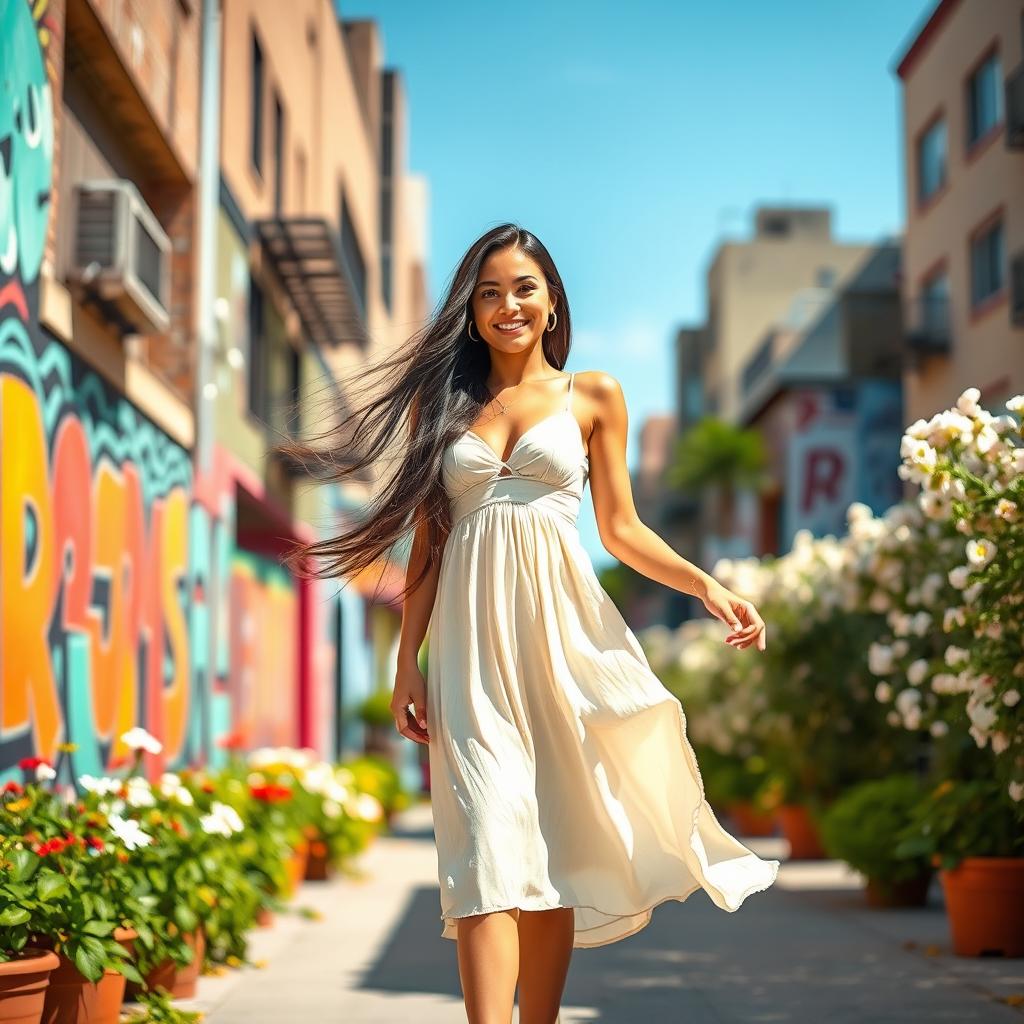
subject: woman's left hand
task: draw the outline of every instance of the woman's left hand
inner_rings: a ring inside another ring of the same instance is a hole
[[[756,642],[759,650],[764,651],[766,647],[766,625],[751,602],[740,597],[716,582],[711,582],[702,600],[709,612],[732,627],[733,631],[725,638],[725,642],[732,644],[736,649],[744,649]]]

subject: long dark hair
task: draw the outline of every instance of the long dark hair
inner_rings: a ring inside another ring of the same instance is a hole
[[[566,363],[571,341],[571,318],[562,280],[548,251],[535,235],[513,223],[503,223],[478,237],[460,260],[446,295],[425,325],[391,355],[367,367],[360,366],[352,380],[362,401],[342,412],[340,421],[329,429],[304,441],[290,440],[273,448],[288,461],[313,472],[319,479],[339,480],[384,461],[392,464],[356,526],[341,535],[297,545],[282,559],[294,573],[308,578],[325,579],[351,577],[369,568],[409,532],[425,523],[426,555],[421,573],[400,592],[403,598],[418,586],[440,554],[451,524],[449,504],[441,479],[442,454],[475,422],[490,396],[484,384],[490,369],[490,350],[475,329],[476,341],[466,331],[472,319],[472,294],[482,264],[492,252],[513,246],[533,259],[544,273],[549,291],[556,299],[557,326],[543,334],[543,351],[548,362],[560,370]],[[409,414],[409,430],[401,429]]]

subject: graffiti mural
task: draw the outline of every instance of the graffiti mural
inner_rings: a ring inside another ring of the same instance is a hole
[[[276,562],[251,552],[236,549],[231,561],[231,668],[229,686],[236,730],[249,746],[293,744],[299,731],[296,631],[275,629],[275,623],[297,621],[297,597],[293,578]]]
[[[121,754],[119,736],[139,723],[162,739],[165,753],[154,768],[216,757],[216,737],[229,729],[226,694],[213,691],[227,673],[227,630],[214,627],[215,611],[225,612],[216,581],[227,581],[231,522],[219,504],[194,500],[191,457],[39,324],[39,275],[45,249],[53,178],[53,87],[46,48],[55,35],[44,0],[0,0],[0,473],[0,774],[31,753],[54,760],[63,781],[82,772],[99,773]]]

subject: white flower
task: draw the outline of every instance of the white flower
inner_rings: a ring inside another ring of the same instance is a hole
[[[1005,403],[1005,408],[1012,412],[1019,414],[1024,414],[1024,395],[1016,395]]]
[[[915,634],[919,636],[925,636],[932,622],[932,617],[928,612],[921,610],[913,617],[912,624],[912,629]]]
[[[875,693],[876,700],[881,703],[885,703],[889,702],[892,696],[892,688],[890,684],[884,681],[880,681],[876,686]]]
[[[354,799],[350,800],[346,808],[353,817],[367,821],[377,821],[383,817],[383,808],[379,800],[371,794],[365,793],[359,793]]]
[[[929,730],[931,735],[938,738],[946,735],[949,730],[948,724],[939,718],[931,723]]]
[[[128,804],[133,807],[150,807],[155,805],[156,801],[149,783],[146,779],[138,776],[133,776],[127,780],[127,794],[126,799]]]
[[[114,813],[109,816],[108,821],[111,829],[118,839],[130,850],[135,850],[142,846],[148,845],[153,841],[153,837],[144,831],[138,822],[133,819],[125,819]]]
[[[908,666],[907,673],[907,679],[912,685],[917,686],[924,682],[927,676],[929,665],[927,659],[917,659]]]
[[[997,549],[992,541],[984,539],[969,540],[966,546],[966,552],[969,564],[978,568],[983,568],[989,564],[995,556]]]
[[[966,416],[973,416],[977,414],[978,410],[978,400],[980,397],[980,390],[975,387],[969,387],[958,398],[956,404],[957,409]]]
[[[1005,732],[997,731],[992,734],[991,741],[992,750],[994,754],[999,755],[1005,752],[1010,747],[1010,738]]]
[[[122,734],[121,739],[131,750],[143,750],[152,754],[159,754],[164,748],[158,739],[141,727],[137,726]]]
[[[969,659],[969,653],[966,649],[958,647],[954,645],[950,645],[945,652],[944,659],[946,664],[951,667],[966,663]]]
[[[333,819],[340,817],[342,813],[342,806],[336,801],[325,797],[322,803],[322,810],[326,817]]]
[[[213,801],[210,813],[201,817],[200,825],[204,832],[228,837],[244,829],[244,823],[235,809],[219,801]]]
[[[896,707],[904,717],[909,714],[911,710],[919,706],[921,699],[921,693],[917,690],[913,688],[906,688],[897,695],[895,702]]]
[[[1024,782],[1019,782],[1015,781],[1010,783],[1008,789],[1009,794],[1012,800],[1019,803],[1024,797]]]
[[[88,774],[84,774],[78,777],[78,782],[81,787],[88,792],[92,792],[102,796],[116,792],[121,789],[122,783],[120,779],[108,777],[103,777],[97,778]]]
[[[968,579],[972,569],[968,566],[958,566],[948,572],[948,580],[953,587],[960,590],[964,589],[968,584]]]
[[[35,778],[37,782],[42,782],[49,781],[56,778],[56,772],[50,764],[40,763],[35,770]]]
[[[1020,700],[1021,694],[1015,689],[1010,689],[1003,694],[1002,699],[1004,705],[1011,707],[1015,706]]]
[[[166,772],[161,775],[158,788],[162,796],[176,801],[183,806],[194,806],[194,800],[191,792],[181,782],[180,776],[172,772]]]
[[[982,592],[984,585],[983,581],[978,581],[963,590],[963,598],[968,604],[972,604]]]
[[[893,651],[891,647],[874,642],[869,647],[869,670],[876,675],[885,675],[893,670]]]
[[[1008,522],[1016,522],[1019,516],[1019,509],[1017,503],[1007,498],[1001,498],[997,503],[994,510],[996,515]]]
[[[964,626],[966,621],[966,615],[964,607],[953,607],[945,609],[943,617],[943,630],[947,633],[951,632],[954,626]]]

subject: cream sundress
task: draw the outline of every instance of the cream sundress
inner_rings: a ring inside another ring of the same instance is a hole
[[[700,770],[687,736],[684,708],[653,673],[639,643],[598,580],[575,525],[590,466],[572,408],[573,378],[570,374],[564,406],[527,429],[504,462],[478,434],[469,430],[444,452],[442,471],[454,522],[444,548],[429,629],[427,687],[430,773],[443,937],[456,939],[458,917],[516,907],[527,910],[575,907],[574,948],[599,946],[623,939],[649,924],[655,906],[703,888],[721,910],[736,911],[747,896],[773,884],[780,861],[761,859],[723,829],[706,800]]]

